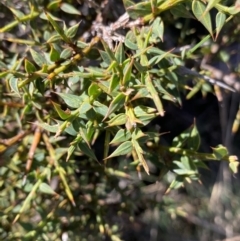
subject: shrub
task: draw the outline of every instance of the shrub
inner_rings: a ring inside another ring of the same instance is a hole
[[[187,182],[199,180],[199,168],[208,168],[204,161],[216,160],[229,162],[230,168],[236,173],[238,164],[237,157],[229,155],[227,149],[221,145],[212,148],[212,153],[199,153],[200,137],[195,120],[187,130],[175,137],[170,145],[163,145],[160,141],[161,133],[150,123],[157,118],[163,118],[168,105],[182,106],[182,98],[189,99],[198,92],[205,94],[214,91],[211,86],[220,87],[228,91],[234,91],[233,87],[209,77],[206,73],[188,67],[185,62],[202,58],[210,49],[210,45],[217,40],[224,25],[228,23],[240,11],[237,4],[229,7],[216,1],[190,1],[178,0],[133,2],[124,0],[126,13],[114,23],[105,25],[103,20],[93,21],[95,15],[103,16],[104,3],[88,1],[80,3],[69,1],[55,1],[21,1],[5,2],[1,4],[5,25],[0,28],[2,40],[0,65],[1,69],[1,136],[0,152],[1,169],[1,219],[0,238],[11,240],[68,240],[99,240],[103,238],[111,240],[120,240],[125,214],[134,216],[135,204],[147,191],[143,188],[144,182],[164,181],[170,184],[164,188],[162,193],[181,187]],[[183,29],[175,47],[169,50],[168,33],[173,21],[181,25],[186,23],[190,19],[197,19],[208,31],[204,37],[191,36],[190,41],[182,36],[192,29]],[[83,30],[89,20],[91,30]]]

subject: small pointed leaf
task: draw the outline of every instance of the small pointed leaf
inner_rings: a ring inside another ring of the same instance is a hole
[[[46,183],[41,183],[39,187],[39,191],[45,194],[56,195],[56,194],[52,188]]]
[[[125,129],[120,129],[116,134],[113,139],[110,143],[111,144],[115,144],[127,141],[131,138],[131,134],[130,131],[129,131]]]
[[[63,28],[59,26],[57,22],[46,12],[45,13],[47,17],[47,18],[52,25],[53,27],[56,31],[62,38],[66,43],[69,43],[70,42],[66,35],[65,34]]]
[[[41,67],[46,64],[47,64],[47,62],[43,55],[42,55],[34,50],[32,49],[30,49],[30,52],[35,63],[40,67]]]
[[[123,107],[125,99],[125,95],[123,93],[119,93],[112,101],[110,104],[108,111],[103,121],[111,114],[120,108]]]
[[[70,39],[74,38],[78,30],[79,26],[80,23],[78,23],[68,29],[67,30],[65,33],[68,38]]]
[[[146,84],[146,86],[155,104],[158,111],[161,116],[164,116],[164,112],[162,103],[158,93],[156,89],[153,84],[149,74],[148,74],[145,80]]]
[[[189,11],[183,4],[179,4],[174,7],[170,9],[170,10],[173,15],[174,16],[184,18],[193,18],[192,14]]]
[[[203,17],[217,4],[221,1],[219,0],[208,0],[208,3],[206,8],[203,14]]]
[[[216,40],[226,20],[226,15],[224,13],[220,12],[218,12],[218,14],[216,16],[216,35],[215,40]]]
[[[205,15],[204,13],[206,9],[206,8],[205,4],[198,0],[194,0],[192,4],[192,10],[196,18],[202,23],[212,36],[213,36],[212,27],[211,16],[209,12],[205,12],[207,13]]]
[[[124,47],[121,41],[117,47],[115,54],[116,59],[119,64],[122,64],[124,62],[125,58]]]
[[[126,123],[127,119],[126,115],[123,113],[121,113],[115,116],[107,122],[109,127],[113,126],[117,126],[124,125]]]
[[[70,4],[66,3],[62,3],[60,7],[62,11],[63,11],[70,14],[81,15],[81,14],[75,7]]]
[[[61,119],[65,120],[69,118],[70,116],[71,118],[71,113],[66,112],[68,111],[63,111],[60,106],[60,105],[52,101],[52,103],[54,106],[54,108],[58,114]]]
[[[69,107],[75,108],[79,108],[83,101],[83,98],[79,96],[71,94],[63,93],[57,93],[56,91],[56,94],[60,96]]]
[[[88,145],[84,142],[80,142],[78,145],[79,149],[86,155],[91,158],[97,161],[98,161],[92,149],[90,149]]]
[[[30,74],[36,71],[36,69],[34,65],[29,61],[26,59],[25,59],[24,63],[25,71]]]
[[[59,127],[60,125],[59,124],[55,125],[50,125],[46,123],[37,123],[37,126],[39,126],[45,130],[49,131],[50,132],[57,133],[58,129],[59,131]]]
[[[212,149],[215,156],[217,160],[221,160],[228,155],[228,151],[227,151],[226,147],[222,146],[223,145],[218,145],[217,147],[213,148]]]
[[[153,37],[160,38],[161,40],[162,41],[163,41],[164,27],[163,22],[160,17],[157,17],[154,21],[152,25],[152,33]]]
[[[238,161],[233,161],[235,162],[230,162],[229,165],[230,168],[234,174],[238,173],[239,163]]]
[[[60,53],[51,45],[50,56],[50,60],[53,62],[59,61],[60,57]]]
[[[69,47],[65,49],[61,52],[60,57],[62,59],[70,59],[68,58],[72,57],[73,53],[73,49]]]
[[[124,69],[123,85],[125,85],[130,81],[132,72],[132,68],[134,60],[133,58],[132,58],[130,63],[127,64]]]
[[[127,141],[125,142],[118,146],[118,147],[111,155],[106,158],[107,159],[118,156],[123,155],[125,155],[131,153],[132,149],[132,145],[131,141]]]
[[[9,84],[12,91],[16,94],[17,94],[18,97],[21,97],[18,87],[18,78],[12,77],[11,77],[9,81]]]

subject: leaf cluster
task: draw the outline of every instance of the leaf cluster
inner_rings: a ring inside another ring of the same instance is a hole
[[[237,14],[239,10],[236,6],[228,7],[218,1],[151,0],[135,3],[127,0],[123,1],[126,11],[132,19],[137,19],[142,25],[133,25],[126,34],[123,42],[116,42],[113,49],[100,36],[92,37],[90,41],[83,40],[78,35],[81,22],[76,22],[70,26],[68,21],[61,19],[62,14],[80,19],[81,13],[73,2],[57,0],[39,4],[34,1],[29,1],[29,6],[20,11],[7,3],[4,7],[12,12],[15,19],[0,28],[5,41],[20,49],[15,55],[10,51],[1,51],[0,68],[1,87],[0,94],[3,99],[0,103],[1,110],[1,132],[6,138],[1,138],[0,149],[1,174],[0,183],[2,194],[0,202],[1,219],[0,237],[17,240],[57,240],[65,234],[77,240],[74,231],[79,229],[83,238],[94,240],[98,237],[109,237],[113,240],[120,240],[118,227],[107,222],[107,196],[110,190],[116,190],[124,200],[130,187],[119,188],[118,182],[131,183],[142,183],[141,179],[159,181],[164,179],[169,172],[173,173],[174,177],[165,191],[181,187],[187,182],[199,180],[199,168],[208,168],[204,161],[216,160],[229,162],[230,167],[236,174],[238,165],[236,157],[229,155],[227,150],[222,144],[212,149],[212,153],[199,153],[200,139],[196,123],[174,138],[170,147],[160,144],[161,133],[150,128],[152,121],[157,118],[164,118],[166,105],[182,106],[182,96],[190,98],[200,91],[205,94],[212,90],[205,75],[185,67],[185,59],[194,59],[196,54],[211,38],[216,41],[223,26]],[[175,49],[168,50],[164,49],[165,35],[165,22],[164,18],[167,14],[173,18],[196,18],[210,33],[196,44],[179,51]],[[132,210],[133,203],[127,199],[121,207],[121,212]],[[15,36],[17,27],[21,28],[24,38]],[[232,87],[216,82],[215,84],[229,91]],[[213,7],[217,13],[214,20],[211,13]],[[156,168],[158,171],[157,176],[152,174]],[[96,153],[100,145],[101,153]]]

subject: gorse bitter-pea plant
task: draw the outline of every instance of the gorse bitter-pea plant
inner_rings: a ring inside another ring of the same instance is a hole
[[[160,180],[170,171],[175,175],[166,191],[183,186],[184,181],[199,180],[199,168],[208,168],[204,162],[213,160],[228,161],[233,172],[237,172],[238,162],[236,156],[230,156],[226,148],[222,145],[212,148],[212,153],[197,152],[200,146],[200,137],[195,123],[179,135],[174,138],[170,146],[160,145],[161,133],[148,127],[155,118],[165,118],[165,106],[169,101],[173,105],[182,106],[182,95],[190,98],[198,92],[211,89],[210,83],[227,91],[235,91],[232,87],[224,83],[213,79],[204,73],[185,67],[185,59],[195,59],[194,55],[211,41],[216,41],[222,29],[239,11],[238,5],[226,6],[219,1],[155,0],[138,2],[123,1],[126,10],[125,17],[108,26],[101,23],[85,38],[78,35],[83,21],[81,13],[73,1],[19,1],[19,9],[9,2],[2,3],[4,16],[11,12],[12,20],[8,16],[4,26],[0,28],[1,37],[4,44],[0,51],[1,86],[0,90],[1,134],[5,137],[0,140],[0,184],[3,194],[0,199],[1,219],[0,237],[21,240],[59,240],[60,235],[69,235],[70,239],[78,240],[73,231],[78,227],[81,233],[78,239],[87,238],[94,241],[96,237],[109,236],[113,240],[119,240],[119,229],[105,220],[105,198],[108,192],[114,188],[124,197],[126,191],[118,187],[117,180],[137,181],[138,177],[147,178],[146,172],[153,181]],[[182,18],[191,18],[199,21],[210,33],[193,45],[190,41],[184,48],[164,49],[166,16],[177,19]],[[153,166],[159,170],[157,177],[150,174]],[[96,154],[97,146],[101,146],[100,154]],[[117,33],[117,29],[122,29],[121,34]],[[210,14],[213,8],[216,14]],[[72,19],[76,19],[72,26]]]

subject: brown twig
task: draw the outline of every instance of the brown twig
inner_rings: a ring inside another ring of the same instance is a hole
[[[9,147],[12,146],[14,144],[19,141],[28,134],[29,134],[29,131],[23,131],[21,132],[15,136],[11,138],[7,139],[0,139],[0,144],[4,145],[5,147],[1,149],[0,147],[0,153],[6,150],[8,146]]]
[[[28,155],[28,159],[26,165],[26,173],[28,173],[29,172],[31,168],[34,155],[37,147],[40,141],[41,137],[41,131],[39,127],[38,126],[35,130],[33,141],[30,149]]]

